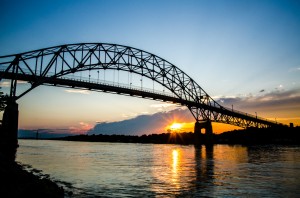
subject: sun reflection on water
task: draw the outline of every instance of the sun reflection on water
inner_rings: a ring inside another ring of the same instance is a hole
[[[178,150],[174,150],[172,151],[172,155],[173,167],[172,165],[173,169],[172,168],[173,172],[173,173],[177,173],[178,160],[178,156],[179,154]]]
[[[179,151],[177,149],[173,149],[175,150],[172,150],[172,172],[171,179],[172,185],[173,185],[175,189],[180,189],[180,177],[179,177],[180,175],[179,170],[180,172],[179,155]]]

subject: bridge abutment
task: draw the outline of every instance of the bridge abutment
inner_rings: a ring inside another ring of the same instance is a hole
[[[197,121],[194,126],[194,130],[195,142],[196,146],[198,144],[212,144],[213,142],[213,131],[211,121],[207,120],[209,121],[205,121],[201,122]],[[205,134],[203,134],[201,133],[201,129],[205,129]]]
[[[15,158],[16,149],[18,148],[18,118],[19,116],[18,105],[16,101],[12,101],[7,104],[7,105],[4,111],[1,131],[0,138],[0,154],[4,157],[9,160],[14,160]]]

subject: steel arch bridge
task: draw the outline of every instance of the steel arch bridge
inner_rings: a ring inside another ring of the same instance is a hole
[[[202,89],[195,81],[179,68],[164,59],[145,51],[131,47],[121,45],[104,43],[80,43],[78,44],[70,44],[41,49],[28,52],[4,56],[0,56],[0,80],[5,79],[9,79],[11,83],[10,90],[10,100],[16,101],[30,91],[41,85],[59,86],[115,93],[176,103],[187,106],[197,123],[203,121],[224,123],[237,126],[244,128],[252,127],[265,128],[279,125],[278,123],[259,117],[224,107],[219,104]],[[99,72],[112,71],[112,70],[135,74],[152,81],[168,90],[168,92],[160,92],[152,90],[130,86],[125,86],[118,84],[99,81]],[[30,82],[30,87],[22,93],[17,96],[17,83],[19,80]],[[91,78],[91,74],[98,75],[98,80]],[[73,76],[80,73],[80,78]]]

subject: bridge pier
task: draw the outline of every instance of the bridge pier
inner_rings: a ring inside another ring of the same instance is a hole
[[[0,131],[0,155],[8,160],[15,160],[16,149],[18,148],[18,116],[19,118],[18,104],[13,100],[9,102],[8,103],[4,111],[3,116],[2,127]]]
[[[213,131],[211,121],[207,120],[208,121],[199,122],[198,120],[195,124],[194,129],[195,143],[196,145],[201,144],[212,144],[213,142]],[[203,134],[201,133],[201,129],[205,129],[205,134]]]

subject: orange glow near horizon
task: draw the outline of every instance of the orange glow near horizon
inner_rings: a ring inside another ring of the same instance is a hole
[[[181,129],[183,124],[179,123],[175,123],[177,122],[173,123],[170,127],[170,129],[176,131],[176,130],[180,130]]]
[[[192,129],[190,123],[180,122],[172,122],[172,123],[168,125],[165,127],[165,131],[172,132],[178,132],[176,133],[185,132],[194,131],[190,129]]]
[[[195,120],[191,118],[184,117],[179,114],[175,115],[172,116],[174,117],[165,119],[166,125],[162,131],[166,131],[171,133],[194,132]],[[228,124],[220,123],[216,122],[212,122],[213,133],[216,134],[220,134],[224,132],[243,129],[243,128],[236,126]],[[277,121],[285,124],[289,125],[290,121],[294,123],[294,126],[298,126],[300,125],[300,121],[299,117],[292,118],[294,119],[289,118],[283,119],[285,118],[277,118]],[[202,131],[204,130],[205,131],[203,128]]]
[[[173,132],[178,132],[176,133],[185,132],[194,132],[194,128],[195,122],[172,122],[171,124],[166,127],[165,126],[165,130],[172,133]],[[213,132],[216,134],[222,133],[227,131],[231,131],[237,129],[242,129],[239,127],[233,126],[228,124],[218,123],[213,122],[212,124],[213,128]]]
[[[218,123],[214,122],[212,124],[213,129],[213,133],[218,134],[228,131],[236,130],[241,129],[243,128],[232,125],[222,123]]]

